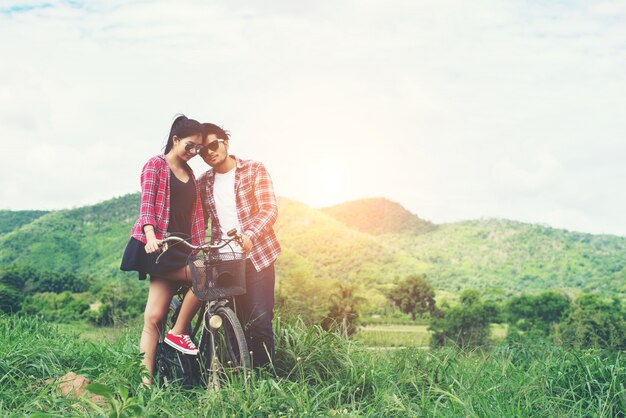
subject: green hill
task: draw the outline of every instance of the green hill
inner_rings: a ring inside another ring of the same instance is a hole
[[[488,219],[440,225],[435,231],[413,237],[403,236],[402,241],[417,259],[431,266],[428,272],[436,287],[453,291],[457,291],[467,287],[496,290],[508,295],[525,291],[541,291],[547,289],[571,289],[603,293],[609,295],[626,294],[626,238],[608,235],[593,235],[500,219]]]
[[[47,211],[30,210],[18,211],[0,210],[0,236],[31,222],[40,217],[48,213]]]
[[[49,212],[29,223],[18,226],[8,233],[0,236],[0,265],[14,264],[31,266],[38,269],[64,272],[81,273],[103,278],[119,275],[119,261],[125,245],[128,240],[130,229],[139,211],[139,194],[131,194],[94,205],[74,209]]]
[[[626,295],[626,238],[616,236],[583,234],[543,226],[496,219],[461,222],[436,226],[413,215],[397,204],[384,199],[366,199],[319,210],[282,197],[279,201],[279,218],[275,228],[284,250],[277,264],[278,280],[297,274],[311,280],[337,279],[361,283],[368,289],[388,286],[399,278],[414,272],[426,272],[436,289],[455,292],[468,287],[481,289],[487,293],[503,295],[554,288],[593,291],[609,295]],[[140,197],[135,193],[81,208],[49,212],[33,211],[0,211],[0,267],[12,264],[30,265],[40,269],[91,275],[95,279],[132,276],[117,269],[131,227],[138,213]]]
[[[364,199],[334,206],[322,210],[351,228],[377,236],[381,242],[394,245],[405,253],[418,260],[436,288],[456,292],[468,287],[479,289],[492,294],[508,295],[524,292],[558,288],[593,292],[626,294],[626,239],[618,236],[585,234],[542,226],[500,219],[490,219],[435,225],[423,220],[407,211],[400,205],[385,199]]]
[[[277,235],[284,249],[284,253],[277,266],[280,272],[288,275],[289,269],[281,263],[289,262],[295,265],[295,261],[310,268],[312,279],[335,279],[357,281],[367,284],[391,282],[397,277],[406,275],[416,271],[423,271],[428,267],[401,249],[394,242],[382,240],[379,237],[351,229],[322,211],[316,210],[302,203],[282,198],[279,201],[279,217],[276,226]]]

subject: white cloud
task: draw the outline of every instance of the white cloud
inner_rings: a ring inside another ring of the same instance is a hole
[[[615,190],[623,189],[626,121],[626,56],[622,51],[626,36],[626,8],[623,2],[542,3],[481,1],[477,2],[290,2],[117,1],[105,2],[52,2],[0,3],[0,30],[4,61],[0,73],[0,208],[54,208],[78,205],[137,190],[139,169],[147,157],[159,151],[173,116],[179,112],[225,125],[233,134],[233,151],[266,162],[280,193],[316,205],[365,196],[388,196],[434,222],[489,216],[548,222],[575,229],[625,234],[626,197]],[[15,153],[15,139],[28,144],[28,152]],[[323,169],[327,193],[313,179]],[[18,175],[26,164],[28,175]]]

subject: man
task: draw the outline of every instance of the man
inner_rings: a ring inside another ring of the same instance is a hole
[[[221,127],[205,122],[204,126],[206,139],[205,146],[200,154],[206,163],[212,167],[199,178],[200,193],[206,221],[211,220],[211,241],[214,242],[227,237],[227,232],[235,227],[243,236],[242,250],[246,253],[246,294],[236,298],[237,313],[244,327],[249,348],[252,352],[253,365],[257,368],[264,366],[273,361],[274,351],[274,337],[272,327],[275,278],[274,263],[280,253],[281,249],[273,230],[273,225],[277,218],[277,205],[270,176],[262,163],[250,160],[244,160],[229,154],[229,136]]]

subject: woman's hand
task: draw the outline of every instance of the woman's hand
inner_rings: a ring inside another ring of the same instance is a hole
[[[147,242],[145,246],[145,250],[148,254],[156,252],[160,250],[161,241],[155,238],[147,238]]]

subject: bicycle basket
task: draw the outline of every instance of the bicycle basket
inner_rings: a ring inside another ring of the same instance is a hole
[[[231,252],[221,253],[209,253],[199,252],[190,258],[189,265],[192,277],[192,288],[195,295],[202,300],[212,300],[244,294],[246,292],[245,279],[245,256],[240,253]]]

